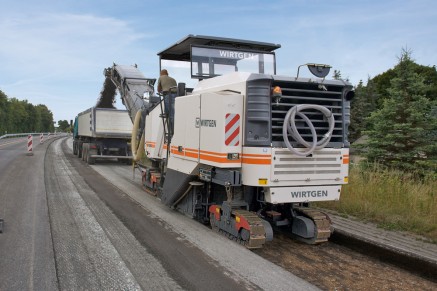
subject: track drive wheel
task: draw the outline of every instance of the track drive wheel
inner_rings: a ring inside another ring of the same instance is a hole
[[[304,219],[311,220],[313,227],[314,234],[311,238],[306,238],[299,236],[295,236],[296,239],[307,244],[311,244],[313,245],[322,243],[327,242],[331,234],[331,220],[327,214],[318,210],[306,207],[302,207],[296,209],[299,214],[303,215]]]

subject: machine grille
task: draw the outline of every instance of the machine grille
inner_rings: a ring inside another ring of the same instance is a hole
[[[332,181],[339,180],[341,176],[342,156],[341,150],[331,149],[320,151],[315,151],[311,157],[301,157],[293,154],[287,150],[274,149],[272,153],[272,160],[271,179],[278,181],[287,181],[291,180],[298,181],[304,181],[310,179],[328,180]]]
[[[275,80],[272,82],[272,87],[279,86],[282,90],[282,97],[278,99],[273,98],[271,104],[272,140],[273,146],[283,146],[283,139],[282,128],[284,123],[284,119],[288,110],[294,106],[304,104],[315,104],[325,106],[333,113],[335,120],[335,125],[332,137],[328,147],[342,147],[345,142],[345,136],[343,120],[345,120],[344,113],[343,94],[344,84],[330,82],[322,83],[307,81]],[[327,131],[329,126],[322,113],[315,110],[306,110],[302,112],[313,122],[319,141]],[[296,124],[300,134],[307,141],[312,142],[311,132],[307,124],[299,117],[296,117]],[[300,146],[294,142],[292,138],[289,139],[293,146]]]

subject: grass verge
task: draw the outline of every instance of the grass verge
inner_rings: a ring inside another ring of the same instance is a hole
[[[374,165],[372,168],[365,168],[358,166],[351,167],[349,175],[349,184],[343,187],[340,201],[332,202],[319,202],[316,206],[337,211],[342,215],[349,215],[354,216],[362,220],[376,223],[380,227],[391,230],[399,230],[408,231],[425,237],[431,240],[432,242],[437,243],[437,180],[433,179],[427,179],[421,180],[414,178],[414,175],[409,175],[399,171],[387,170]]]

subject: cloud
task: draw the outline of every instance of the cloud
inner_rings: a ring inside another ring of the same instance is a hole
[[[127,23],[117,19],[98,17],[91,15],[59,14],[45,14],[8,18],[3,18],[0,24],[0,38],[2,42],[0,49],[0,57],[3,66],[7,67],[8,71],[14,74],[24,74],[28,76],[42,75],[65,75],[72,71],[77,72],[100,60],[117,55],[119,51],[124,50],[131,44],[148,36],[138,33],[131,29]]]
[[[437,59],[431,48],[435,48],[437,38],[434,31],[436,27],[437,11],[435,1],[403,1],[401,6],[398,1],[370,1],[365,5],[351,5],[338,2],[319,2],[318,9],[313,5],[309,5],[308,11],[291,12],[289,17],[285,20],[283,14],[276,15],[276,22],[281,29],[273,32],[283,46],[278,52],[278,73],[284,72],[284,68],[291,72],[299,65],[308,62],[318,62],[327,63],[342,72],[343,77],[349,77],[355,85],[361,79],[366,82],[368,76],[374,77],[393,67],[397,62],[397,58],[402,48],[406,46],[413,48],[413,57],[420,63],[426,65],[436,63]]]
[[[384,1],[375,0],[352,2],[348,1],[296,0],[278,0],[268,4],[260,0],[224,1],[205,4],[194,1],[153,1],[153,12],[148,1],[129,1],[121,6],[119,1],[42,1],[38,3],[24,0],[3,5],[0,20],[0,88],[9,96],[45,104],[53,111],[56,119],[70,119],[79,112],[94,105],[103,83],[102,70],[114,62],[125,65],[136,63],[147,77],[158,77],[158,58],[155,54],[189,34],[200,34],[278,43],[283,46],[276,51],[277,73],[294,77],[299,65],[309,62],[328,63],[341,72],[343,77],[349,77],[353,84],[386,71],[395,65],[402,46],[413,49],[413,57],[419,64],[430,65],[437,64],[436,46],[437,42],[437,2],[429,0],[407,1],[390,0]],[[163,15],[155,11],[166,11]]]
[[[0,37],[1,41],[0,50],[0,87],[8,96],[26,99],[35,104],[41,103],[46,105],[55,113],[74,110],[74,114],[85,109],[61,108],[69,100],[75,100],[77,106],[83,107],[86,102],[90,108],[94,103],[103,82],[102,69],[112,65],[112,61],[129,64],[137,62],[140,55],[145,53],[146,49],[139,48],[138,43],[145,42],[154,35],[137,32],[129,22],[109,17],[100,17],[90,14],[58,14],[18,15],[3,17],[0,21]],[[73,96],[85,90],[93,92],[92,86],[99,89],[94,89],[95,94],[90,101],[81,102],[81,98],[90,98],[90,96]]]

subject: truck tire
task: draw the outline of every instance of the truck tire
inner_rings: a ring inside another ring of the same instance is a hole
[[[82,161],[85,161],[85,159],[87,155],[87,145],[89,144],[85,143],[82,145],[82,155],[81,157]]]
[[[77,156],[78,158],[82,158],[83,144],[84,143],[78,142],[77,145]]]
[[[77,148],[77,144],[76,141],[73,141],[73,155],[77,155],[78,153],[76,152],[78,152]]]
[[[95,158],[92,158],[91,155],[89,148],[89,147],[88,145],[86,156],[86,162],[90,165],[91,165],[95,164]]]

